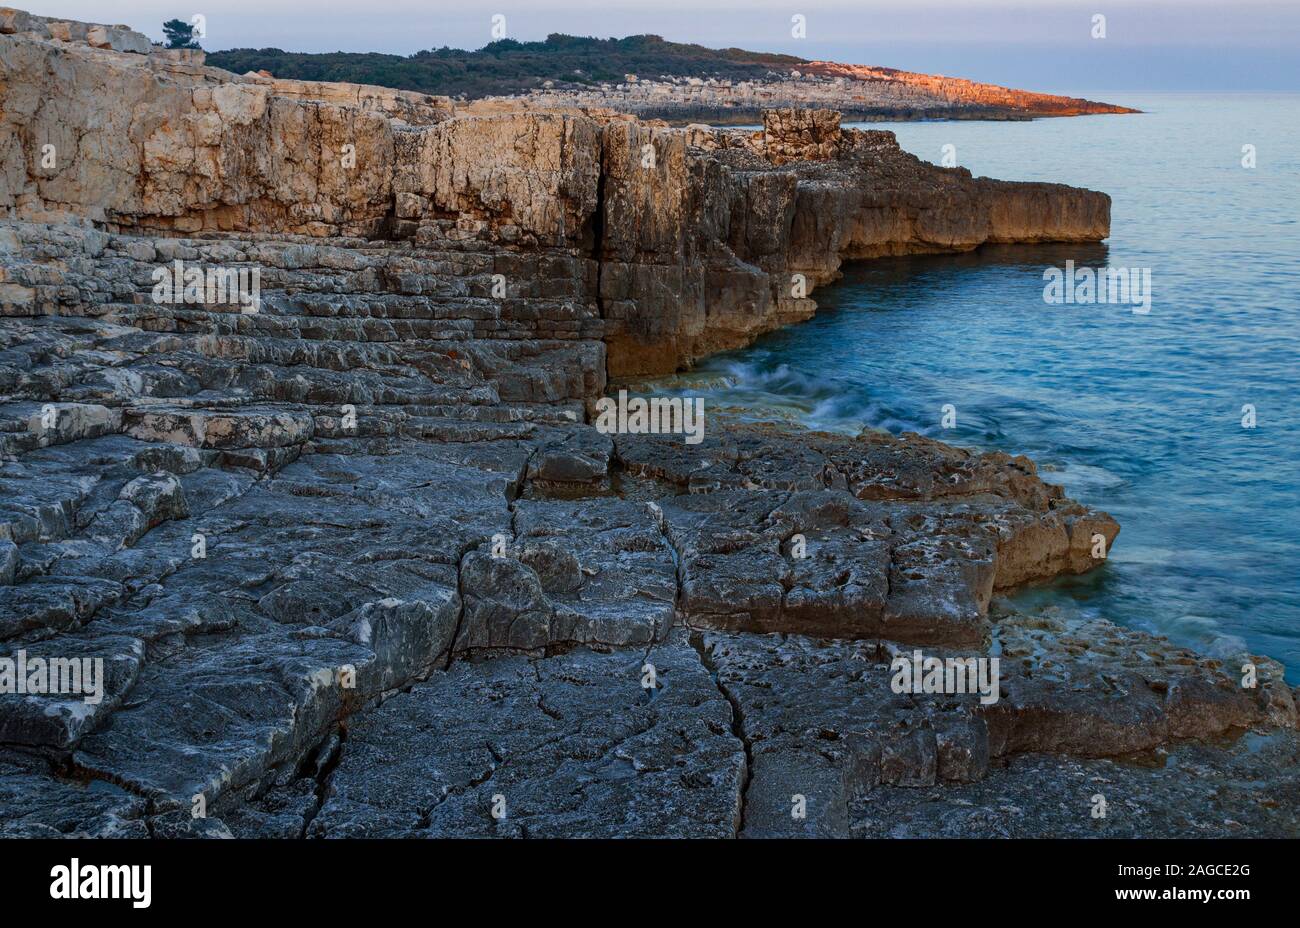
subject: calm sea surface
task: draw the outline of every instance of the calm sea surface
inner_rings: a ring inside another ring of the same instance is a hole
[[[1287,663],[1290,682],[1300,682],[1300,235],[1300,95],[1107,95],[1104,99],[1142,108],[1143,115],[1051,119],[1019,124],[972,122],[871,124],[894,131],[905,149],[937,163],[952,144],[958,164],[987,177],[1064,182],[1104,191],[1113,197],[1112,238],[1103,246],[1003,246],[962,256],[889,259],[846,265],[844,280],[814,293],[820,309],[814,320],[765,337],[749,349],[712,358],[685,379],[686,392],[706,396],[706,407],[737,406],[757,417],[784,416],[822,429],[915,431],[962,446],[1027,454],[1071,496],[1111,512],[1123,529],[1103,569],[1017,594],[1012,603],[1022,607],[1045,603],[1155,631],[1211,652],[1228,653],[1244,644]],[[1081,267],[1150,268],[1153,292],[1150,313],[1141,316],[1125,305],[1052,305],[1044,302],[1044,270],[1072,259]],[[1255,145],[1257,168],[1242,167],[1242,146]],[[944,404],[956,407],[956,428],[942,428]],[[1256,408],[1257,427],[1241,426],[1246,403]]]

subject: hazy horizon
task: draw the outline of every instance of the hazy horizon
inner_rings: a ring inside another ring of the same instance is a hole
[[[1226,7],[1204,0],[1131,0],[1085,3],[1069,0],[1013,3],[990,0],[924,0],[913,4],[827,0],[816,4],[765,0],[663,0],[655,4],[609,0],[596,12],[564,3],[528,6],[494,1],[480,6],[424,4],[411,0],[373,0],[363,8],[330,0],[231,0],[219,3],[199,2],[191,13],[174,0],[122,0],[107,18],[102,0],[35,0],[18,6],[36,14],[83,20],[122,22],[160,41],[162,21],[202,13],[207,20],[207,50],[272,47],[300,52],[377,52],[405,55],[442,45],[476,50],[491,41],[491,16],[504,14],[507,37],[530,42],[556,32],[603,38],[652,33],[673,41],[778,53],[948,75],[1048,92],[1115,91],[1297,91],[1300,82],[1300,2],[1252,0]],[[792,38],[790,18],[797,13],[806,17],[806,38]],[[1106,38],[1092,38],[1094,13],[1106,16]]]

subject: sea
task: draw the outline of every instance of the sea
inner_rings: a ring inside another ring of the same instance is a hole
[[[980,121],[871,123],[896,133],[902,148],[934,163],[957,163],[980,177],[1061,182],[1107,192],[1113,199],[1111,237],[1102,245],[989,246],[964,255],[891,258],[847,263],[840,282],[816,289],[817,317],[763,337],[749,348],[715,356],[661,388],[705,398],[706,409],[726,407],[749,418],[794,420],[811,427],[855,433],[864,428],[916,432],[964,447],[1026,454],[1072,497],[1113,514],[1123,528],[1102,569],[1020,591],[1006,604],[1019,610],[1053,606],[1069,615],[1099,616],[1225,657],[1246,648],[1286,663],[1289,683],[1300,684],[1300,94],[1103,94],[1097,98],[1138,108],[1143,113],[1006,122]],[[1050,301],[1051,268],[1063,274],[1069,261],[1077,280],[1089,269],[1124,269],[1132,282],[1150,281],[1150,304]]]

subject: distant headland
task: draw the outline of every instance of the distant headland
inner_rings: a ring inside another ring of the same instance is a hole
[[[765,107],[837,108],[848,121],[915,119],[1028,119],[1036,117],[1135,112],[1129,108],[1077,98],[1030,92],[956,78],[861,65],[809,60],[787,55],[670,42],[654,34],[605,39],[552,34],[545,41],[521,42],[504,38],[472,51],[444,47],[407,56],[355,52],[304,53],[244,48],[208,53],[208,63],[236,73],[263,72],[279,78],[368,84],[471,100],[490,96],[522,98],[553,104],[604,107],[669,122],[757,123]]]

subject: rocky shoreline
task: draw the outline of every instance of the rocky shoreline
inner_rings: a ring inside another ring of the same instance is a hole
[[[0,19],[0,429],[0,657],[104,660],[102,695],[0,694],[0,834],[12,836],[860,836],[946,834],[1300,834],[1295,700],[1278,664],[1258,655],[1217,662],[1109,622],[989,613],[994,593],[1099,566],[1120,528],[1110,517],[1067,499],[1023,457],[971,453],[916,436],[831,435],[710,417],[700,445],[669,435],[603,434],[590,423],[611,379],[665,373],[813,314],[812,289],[836,279],[841,261],[893,254],[964,251],[988,242],[1098,242],[1109,233],[1109,197],[1063,185],[993,182],[904,154],[889,133],[843,130],[831,111],[769,110],[761,132],[670,127],[599,108],[522,108],[508,99],[458,105],[399,91],[236,76],[144,47],[120,26],[68,28],[10,12]],[[999,695],[894,692],[891,663],[913,651],[1001,660]],[[211,269],[257,285],[210,298]],[[185,286],[158,296],[173,268]]]
[[[596,86],[553,86],[508,98],[518,105],[607,107],[645,119],[661,119],[673,124],[747,125],[761,123],[765,109],[835,109],[848,122],[975,119],[1017,121],[1048,117],[1137,113],[1132,108],[1082,99],[1017,90],[963,79],[902,71],[895,69],[812,60],[763,80],[730,81],[707,78],[646,78],[629,74],[621,83]]]

